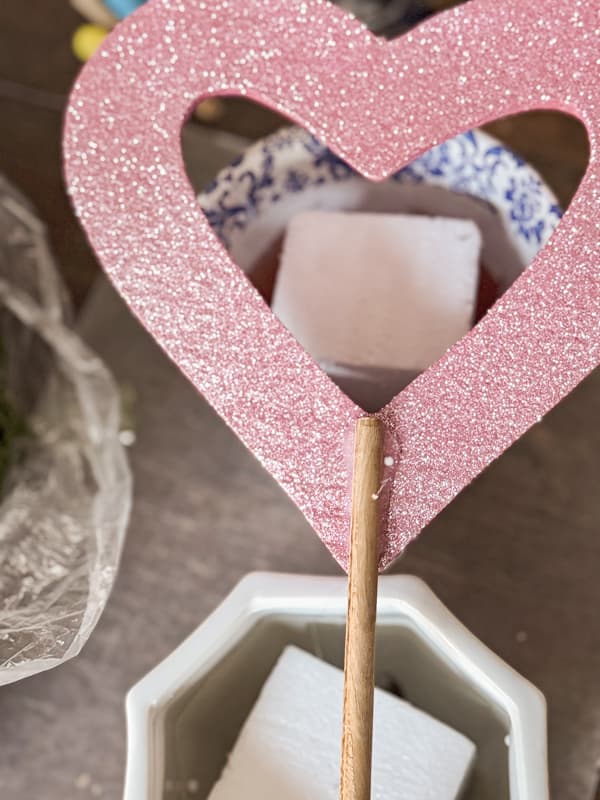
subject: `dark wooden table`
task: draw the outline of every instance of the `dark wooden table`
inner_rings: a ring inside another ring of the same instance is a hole
[[[136,482],[134,509],[120,575],[106,612],[82,656],[64,667],[0,690],[0,797],[5,800],[101,797],[115,800],[120,796],[125,753],[123,699],[127,688],[192,630],[243,574],[253,568],[325,573],[337,570],[298,511],[170,364],[105,285],[99,283],[81,316],[82,331],[121,379],[136,386],[138,439],[130,454]],[[560,800],[593,800],[600,752],[600,493],[597,488],[600,471],[600,372],[595,373],[455,500],[409,549],[395,569],[421,575],[473,632],[545,692],[548,702],[552,795]],[[78,65],[68,51],[70,34],[80,21],[64,0],[28,0],[27,4],[0,3],[0,169],[30,197],[46,222],[66,279],[80,305],[96,275],[95,263],[72,215],[61,184],[60,145],[61,110]],[[536,113],[492,125],[493,132],[536,163],[565,205],[579,182],[586,163],[586,137],[577,122],[559,115]],[[223,140],[208,159],[199,152],[206,146],[206,131],[196,127],[185,138],[190,172],[198,182],[208,179],[207,164],[227,158],[233,145]],[[261,135],[277,123],[271,115],[238,102],[227,106],[226,126],[243,135]]]

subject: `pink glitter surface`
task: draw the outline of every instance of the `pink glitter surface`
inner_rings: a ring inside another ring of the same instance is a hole
[[[166,352],[295,501],[339,563],[346,568],[350,519],[351,444],[355,420],[364,413],[334,385],[272,313],[215,237],[193,194],[182,161],[180,131],[191,109],[200,98],[221,94],[244,95],[275,109],[309,130],[368,179],[381,180],[427,149],[467,129],[507,115],[536,108],[560,109],[581,118],[589,133],[591,153],[589,167],[574,200],[548,245],[475,329],[380,412],[394,464],[387,468],[380,566],[384,568],[481,471],[557,403],[600,362],[600,192],[598,142],[600,131],[600,5],[588,0],[475,0],[432,19],[391,44],[375,38],[348,14],[320,0],[152,0],[116,27],[77,79],[68,108],[64,138],[66,177],[73,203],[99,259],[125,300]]]

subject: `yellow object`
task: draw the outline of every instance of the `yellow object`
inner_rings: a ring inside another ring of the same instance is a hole
[[[85,24],[78,27],[72,38],[72,49],[76,57],[83,62],[87,61],[99,47],[108,33],[107,29],[98,25],[92,24]]]

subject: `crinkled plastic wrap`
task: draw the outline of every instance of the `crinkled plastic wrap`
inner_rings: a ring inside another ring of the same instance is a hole
[[[10,467],[0,490],[0,686],[60,664],[78,653],[90,635],[104,607],[112,587],[122,547],[131,501],[131,478],[119,435],[120,401],[116,385],[104,365],[67,325],[68,307],[45,236],[44,228],[24,198],[0,176],[0,355],[4,386],[11,403],[26,421],[27,431],[20,442],[18,457]]]

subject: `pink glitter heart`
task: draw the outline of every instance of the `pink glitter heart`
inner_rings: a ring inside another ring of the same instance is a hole
[[[394,464],[390,468],[380,565],[386,567],[436,514],[482,470],[562,398],[600,362],[600,291],[599,264],[600,8],[587,0],[540,0],[536,3],[477,0],[434,18],[391,44],[377,39],[350,16],[318,0],[153,0],[117,27],[79,76],[69,104],[64,141],[67,183],[77,211],[99,258],[126,301],[160,344],[294,500],[341,565],[346,567],[348,550],[350,465],[347,455],[355,421],[362,413],[327,377],[274,316],[219,243],[195,199],[182,162],[180,132],[190,110],[199,98],[221,94],[245,95],[279,111],[306,128],[369,179],[382,180],[427,149],[467,129],[507,115],[535,108],[561,109],[579,117],[588,129],[591,152],[588,170],[565,217],[545,249],[477,327],[381,411]]]

